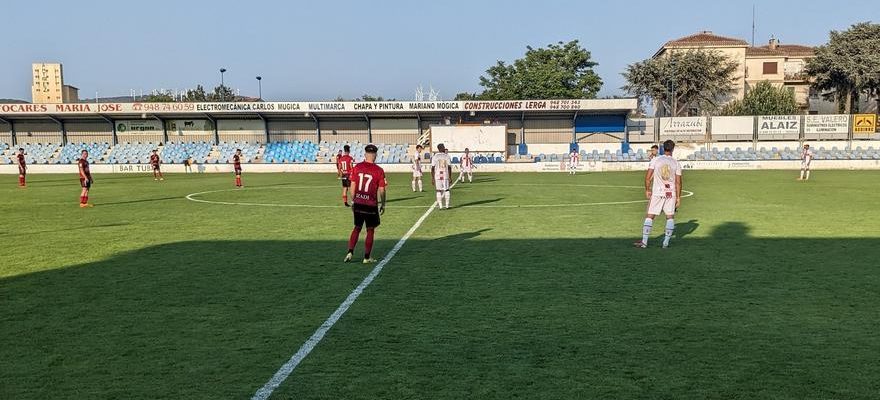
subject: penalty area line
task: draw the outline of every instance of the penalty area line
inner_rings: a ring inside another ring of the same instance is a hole
[[[282,365],[272,377],[252,396],[251,400],[266,400],[294,371],[297,367],[321,341],[326,334],[347,311],[363,292],[375,279],[388,263],[400,250],[406,242],[432,213],[439,204],[435,201],[385,256],[322,324],[286,363]],[[458,179],[450,186],[451,190],[458,182]]]

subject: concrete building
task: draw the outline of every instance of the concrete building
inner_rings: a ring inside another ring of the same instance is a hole
[[[810,83],[804,71],[808,59],[814,57],[815,53],[812,47],[797,45],[787,45],[779,44],[778,39],[772,38],[766,46],[748,48],[746,52],[746,86],[747,90],[762,81],[768,81],[778,87],[784,87],[792,91],[802,111],[807,112],[810,107]]]
[[[746,92],[760,81],[768,81],[778,87],[785,87],[793,91],[802,111],[806,112],[810,110],[810,98],[809,81],[803,72],[808,59],[815,55],[812,47],[797,45],[782,45],[774,37],[766,46],[752,47],[745,40],[717,35],[710,31],[703,31],[698,33],[667,42],[654,54],[654,58],[663,57],[678,51],[703,50],[717,51],[738,64],[734,77],[734,91],[723,101],[731,101],[735,99],[742,99]],[[657,105],[655,111],[656,116],[667,116],[671,113],[661,105]],[[697,115],[702,112],[696,109],[688,110],[688,114]]]
[[[64,84],[63,67],[61,63],[34,63],[32,66],[32,74],[33,78],[32,87],[32,102],[36,104],[67,103],[74,103],[78,102],[78,88],[73,86]]]

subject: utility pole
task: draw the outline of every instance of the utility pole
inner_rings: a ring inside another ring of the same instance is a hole
[[[225,101],[225,87],[224,74],[227,70],[226,69],[221,67],[219,71],[220,71],[221,76],[221,80],[220,95],[221,99],[220,100],[221,102]]]

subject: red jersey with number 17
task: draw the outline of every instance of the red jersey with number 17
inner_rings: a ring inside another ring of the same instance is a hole
[[[378,188],[385,188],[387,185],[384,170],[376,164],[366,161],[356,165],[351,171],[350,178],[354,191],[353,203],[374,207],[378,205]]]

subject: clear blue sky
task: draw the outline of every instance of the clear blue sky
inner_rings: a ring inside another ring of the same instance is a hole
[[[447,100],[457,92],[479,90],[478,77],[497,60],[512,60],[522,55],[527,45],[540,46],[557,41],[580,40],[599,64],[597,70],[604,81],[602,95],[620,94],[621,73],[628,64],[651,56],[664,41],[703,30],[750,40],[752,2],[674,1],[502,1],[454,0],[432,1],[274,1],[182,1],[91,1],[45,0],[38,5],[25,1],[7,1],[0,10],[0,33],[4,39],[0,55],[0,98],[30,99],[30,63],[38,61],[61,61],[64,65],[66,82],[80,88],[80,97],[127,95],[130,89],[185,88],[200,83],[209,88],[219,84],[219,66],[227,68],[226,83],[246,95],[257,95],[256,75],[263,75],[263,97],[270,100],[332,99],[337,96],[355,97],[365,93],[408,100],[419,84],[435,86]],[[844,29],[856,22],[880,18],[875,1],[757,1],[757,41],[763,44],[773,34],[784,43],[814,45],[825,43],[830,29]]]

